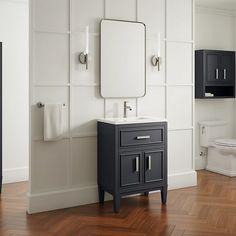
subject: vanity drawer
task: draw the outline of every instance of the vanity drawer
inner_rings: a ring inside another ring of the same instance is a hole
[[[141,145],[152,144],[163,144],[164,142],[164,127],[157,127],[159,128],[154,127],[156,128],[152,128],[134,129],[136,130],[132,129],[121,130],[120,133],[120,147],[124,147]]]

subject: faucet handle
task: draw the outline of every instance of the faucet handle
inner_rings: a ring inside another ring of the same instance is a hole
[[[132,110],[131,106],[127,106],[128,101],[124,101],[124,118],[128,117],[127,116],[127,108],[129,111],[133,111]]]

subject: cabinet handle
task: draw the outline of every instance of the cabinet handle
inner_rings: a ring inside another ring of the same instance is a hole
[[[151,156],[152,155],[148,156],[148,170],[151,170]]]
[[[148,136],[137,136],[136,138],[137,140],[150,139],[152,137]]]
[[[136,157],[135,162],[135,172],[139,172],[139,157]]]
[[[228,79],[227,78],[227,71],[228,70],[224,69],[224,80]]]
[[[218,81],[219,77],[219,69],[217,67],[216,72],[216,78]]]

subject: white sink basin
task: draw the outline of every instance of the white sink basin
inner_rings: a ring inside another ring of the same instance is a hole
[[[124,118],[120,117],[122,118],[111,118],[99,119],[98,121],[100,122],[112,124],[117,125],[124,124],[128,124],[145,123],[150,123],[159,122],[163,122],[168,121],[164,118],[148,117],[130,117]]]

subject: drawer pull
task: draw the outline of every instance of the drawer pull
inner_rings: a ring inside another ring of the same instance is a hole
[[[139,172],[139,157],[136,157],[135,162],[135,172]]]
[[[148,156],[148,170],[151,170],[151,156]]]
[[[148,136],[137,136],[136,139],[139,140],[150,139],[152,137]]]

